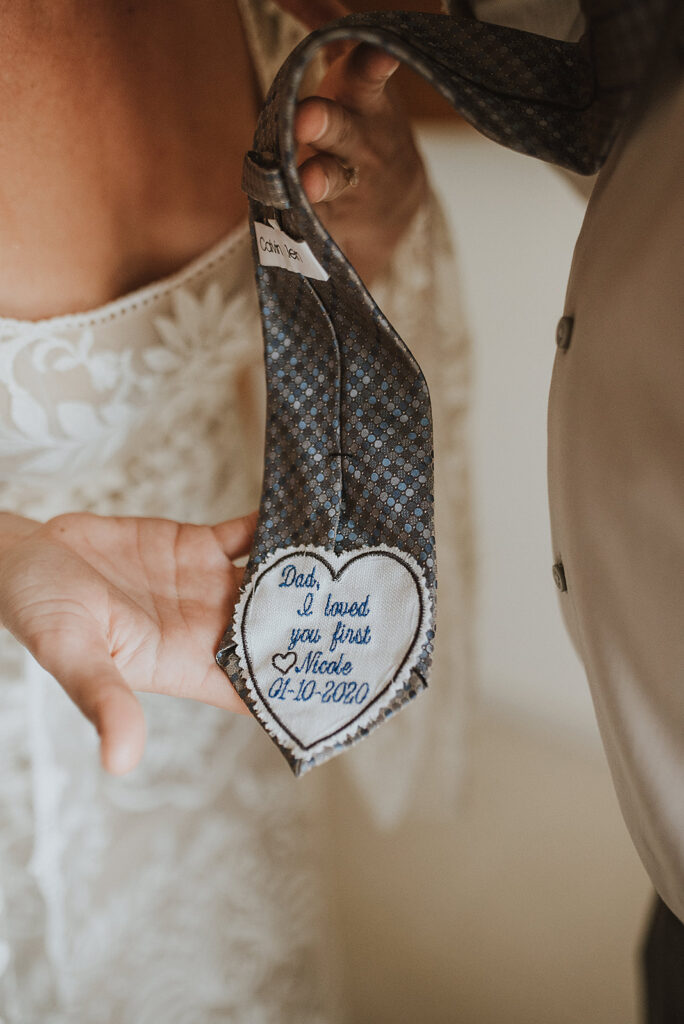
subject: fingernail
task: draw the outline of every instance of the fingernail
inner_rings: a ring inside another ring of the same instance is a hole
[[[137,736],[132,736],[119,737],[115,742],[105,740],[102,744],[100,753],[102,765],[108,773],[117,776],[126,774],[136,767],[141,757],[141,751]]]
[[[134,765],[132,753],[124,746],[119,745],[112,748],[101,749],[101,763],[105,770],[111,775],[118,776],[126,774],[131,770]]]
[[[313,137],[311,141],[314,142],[318,141],[327,130],[328,126],[328,111],[324,106],[321,111],[322,115],[322,126],[317,134]]]

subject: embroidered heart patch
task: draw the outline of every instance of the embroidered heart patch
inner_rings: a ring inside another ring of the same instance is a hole
[[[340,555],[318,548],[282,549],[274,552],[251,579],[236,609],[234,629],[236,648],[254,711],[280,745],[289,748],[297,758],[306,759],[351,737],[380,718],[406,682],[431,629],[432,609],[421,569],[412,557],[394,548],[362,548]]]

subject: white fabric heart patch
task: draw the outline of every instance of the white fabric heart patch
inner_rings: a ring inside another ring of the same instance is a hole
[[[361,548],[338,555],[322,548],[277,549],[254,575],[242,595],[235,614],[236,650],[257,716],[272,735],[298,758],[310,758],[322,750],[348,740],[381,717],[406,682],[432,626],[432,607],[422,571],[412,557],[392,547]]]

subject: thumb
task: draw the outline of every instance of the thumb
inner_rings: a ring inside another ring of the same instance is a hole
[[[256,511],[242,517],[220,523],[212,527],[213,532],[225,555],[232,560],[249,555],[254,539],[258,515]]]
[[[40,661],[44,668],[54,676],[81,711],[94,725],[100,738],[100,752],[102,765],[110,774],[121,775],[133,769],[141,759],[145,747],[146,727],[142,706],[122,677],[100,639],[79,638],[76,642],[69,642],[62,638],[59,651]]]

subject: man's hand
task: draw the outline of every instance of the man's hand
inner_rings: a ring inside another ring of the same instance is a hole
[[[399,63],[383,51],[362,43],[331,64],[316,96],[305,99],[299,106],[295,123],[296,140],[314,152],[300,166],[301,181],[310,203],[319,204],[317,211],[326,227],[366,281],[380,273],[389,261],[393,250],[425,196],[426,178],[410,127],[395,98],[390,80]]]
[[[304,191],[328,230],[367,282],[382,271],[389,261],[394,248],[426,194],[426,176],[408,122],[400,108],[390,80],[399,63],[385,52],[364,44],[353,47],[343,46],[344,52],[331,62],[316,95],[301,101],[295,120],[295,138],[304,147],[300,175]],[[316,28],[349,12],[334,0],[279,0],[280,6],[294,14],[310,28]]]
[[[58,681],[100,734],[102,763],[107,770],[118,775],[132,769],[142,756],[145,740],[144,712],[132,691],[148,691],[199,700],[237,713],[248,713],[213,657],[224,628],[232,617],[242,573],[232,562],[249,552],[256,519],[252,516],[211,527],[181,524],[159,519],[102,517],[80,513],[60,516],[44,524],[17,527],[0,552],[0,620]]]

